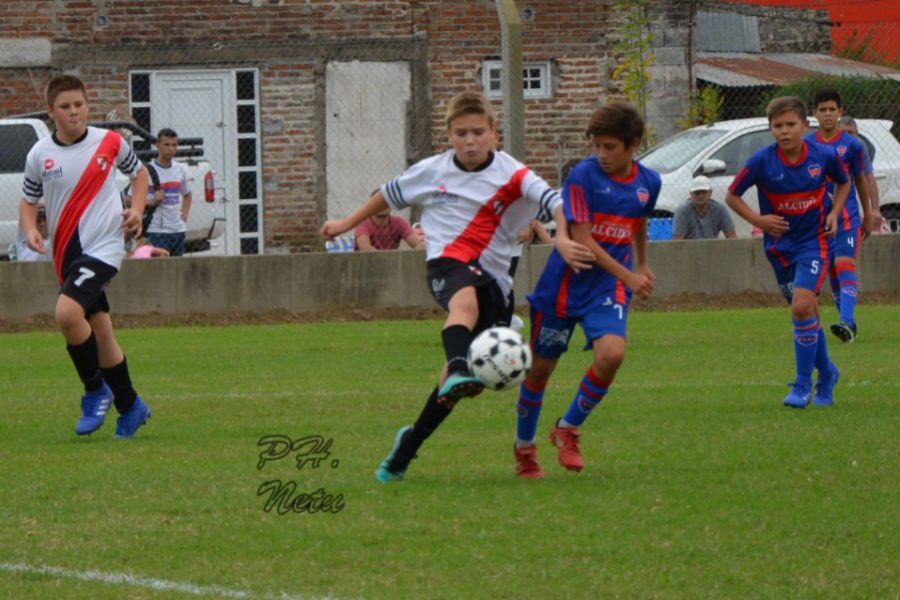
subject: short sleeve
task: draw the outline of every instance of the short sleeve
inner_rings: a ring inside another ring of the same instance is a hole
[[[390,207],[395,210],[401,210],[422,202],[428,197],[424,192],[430,189],[432,181],[432,172],[436,160],[442,159],[443,155],[425,159],[413,165],[401,174],[382,186],[380,191]]]
[[[37,203],[43,195],[42,180],[41,173],[37,164],[38,160],[36,150],[33,148],[27,155],[24,169],[23,192],[24,199],[31,204]]]
[[[407,220],[402,217],[397,216],[393,218],[395,223],[396,229],[402,240],[414,233],[412,227]]]
[[[661,177],[655,172],[645,170],[641,167],[648,176],[648,185],[649,197],[644,207],[644,215],[648,217],[652,214],[655,209],[661,189]]]
[[[370,236],[372,231],[373,224],[371,218],[364,220],[360,225],[359,224],[356,228],[354,232],[354,239],[358,238],[361,236],[366,235]]]
[[[761,154],[758,153],[751,156],[747,161],[744,166],[737,174],[729,187],[729,191],[737,196],[741,196],[751,187],[757,183],[758,175],[762,161]]]
[[[717,203],[719,218],[719,227],[724,232],[735,231],[735,226],[733,220],[727,208],[722,205]]]
[[[840,185],[849,181],[846,170],[838,159],[834,151],[828,148],[825,157],[826,155],[826,174],[834,181]]]
[[[555,209],[563,202],[558,192],[554,189],[544,180],[529,169],[522,181],[522,195],[535,206],[535,218],[541,222],[546,223],[553,220]]]
[[[119,135],[119,150],[117,154],[117,167],[122,173],[130,177],[134,177],[139,172],[143,165],[134,153],[126,141]]]
[[[584,174],[584,170],[578,164],[570,173],[564,184],[562,194],[562,202],[564,214],[567,221],[574,223],[588,223],[592,222],[592,217],[585,190],[590,186]]]
[[[187,170],[183,167],[181,169],[181,193],[183,196],[191,193],[190,184],[190,180],[187,174]]]
[[[861,147],[863,163],[863,173],[870,174],[874,172],[873,168],[866,145],[863,143],[861,143]]]
[[[673,236],[685,238],[687,237],[688,229],[688,222],[685,217],[686,211],[685,209],[688,205],[683,204],[675,210],[673,221]]]

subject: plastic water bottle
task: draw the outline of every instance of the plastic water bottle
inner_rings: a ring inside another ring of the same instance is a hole
[[[343,252],[354,252],[354,239],[348,236],[344,236],[340,238],[341,250]]]
[[[340,248],[339,243],[335,240],[329,240],[325,242],[325,246],[326,252],[339,252]]]

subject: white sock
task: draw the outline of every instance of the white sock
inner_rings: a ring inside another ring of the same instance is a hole
[[[576,426],[568,422],[563,418],[560,418],[558,422],[557,426],[561,428],[576,428]]]
[[[529,441],[519,440],[521,439],[517,438],[516,439],[515,445],[517,449],[531,447],[535,445],[535,440],[533,439]]]

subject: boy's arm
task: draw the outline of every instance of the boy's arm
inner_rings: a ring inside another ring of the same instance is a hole
[[[867,190],[869,197],[870,209],[873,215],[874,231],[879,232],[884,230],[886,223],[880,211],[880,194],[874,172],[865,173],[867,184]]]
[[[370,237],[368,234],[361,234],[355,238],[356,246],[357,244],[358,251],[376,251],[377,249],[372,245]]]
[[[25,235],[27,245],[30,249],[43,254],[47,253],[43,238],[38,229],[37,224],[38,206],[28,202],[23,198],[20,199],[19,214],[19,227]]]
[[[833,202],[833,207],[831,211],[826,217],[825,230],[826,230],[825,237],[833,237],[837,232],[837,217],[843,209],[850,191],[851,184],[849,180],[842,183],[835,183],[835,188]]]
[[[542,244],[552,244],[553,240],[541,222],[537,220],[532,220],[532,228],[534,233],[538,238],[539,242]]]
[[[729,190],[727,191],[725,200],[727,205],[736,213],[747,222],[769,234],[777,236],[786,232],[789,228],[788,222],[781,216],[776,214],[761,215],[755,212],[738,196]]]
[[[192,192],[188,192],[183,195],[181,207],[181,216],[183,221],[187,222],[192,201]]]
[[[648,239],[647,226],[647,217],[641,219],[640,225],[633,235],[633,247],[635,255],[635,263],[637,267],[637,272],[647,276],[651,283],[655,285],[655,275],[647,263],[647,243]]]
[[[354,228],[367,219],[379,212],[389,208],[388,204],[380,190],[377,190],[367,201],[349,216],[342,219],[329,220],[324,223],[320,230],[320,234],[326,241],[330,241],[334,239],[338,236]]]
[[[128,234],[135,236],[139,235],[141,231],[141,224],[148,192],[149,184],[149,176],[146,166],[142,166],[132,180],[132,199],[131,206],[124,209],[121,213],[123,220],[123,227]]]
[[[569,225],[566,219],[562,205],[555,209],[554,217],[557,225],[554,243],[556,249],[564,260],[576,273],[592,268],[594,260],[593,254],[588,247],[574,241],[569,234]]]
[[[593,255],[595,264],[623,282],[626,286],[641,297],[647,297],[652,291],[653,285],[649,278],[644,274],[632,272],[609,255],[591,236],[592,223],[571,223],[571,236],[574,241],[588,248]]]

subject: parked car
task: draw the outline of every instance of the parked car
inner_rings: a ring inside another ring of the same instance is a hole
[[[51,132],[39,114],[18,118],[0,119],[0,259],[7,259],[10,245],[15,241],[18,224],[18,208],[22,193],[24,166],[27,154],[37,140]],[[187,174],[193,198],[187,224],[186,239],[186,252],[209,249],[209,240],[221,236],[224,231],[224,207],[222,198],[216,195],[213,170],[208,160],[202,158],[202,140],[198,138],[179,139],[179,149],[175,159],[184,164]],[[114,122],[93,122],[89,124],[109,129],[128,130],[132,135],[132,144],[138,157],[146,163],[156,155],[151,145],[156,140],[151,134],[129,122],[118,121]],[[124,192],[129,183],[128,178],[117,171],[117,180],[120,191]]]
[[[659,172],[662,178],[662,189],[656,207],[658,217],[671,217],[678,206],[689,200],[689,187],[694,175],[706,175],[712,182],[714,199],[724,202],[725,194],[734,177],[754,152],[773,142],[766,117],[719,122],[686,130],[660,143],[639,156],[640,163]],[[882,214],[890,223],[893,231],[900,231],[900,144],[891,132],[892,122],[888,120],[856,119],[860,134],[869,152],[879,189]],[[751,225],[733,213],[738,237],[751,237]],[[758,210],[756,188],[752,187],[742,197],[752,209]],[[815,131],[818,125],[816,119],[810,119],[810,131]]]

